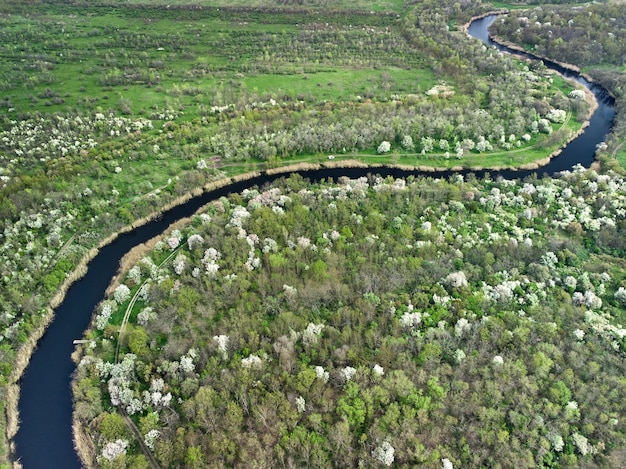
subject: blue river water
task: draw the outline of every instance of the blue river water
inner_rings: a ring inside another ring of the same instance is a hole
[[[233,184],[217,191],[209,192],[163,214],[160,218],[119,237],[101,250],[89,265],[88,273],[70,288],[63,303],[56,309],[54,320],[40,341],[22,378],[19,404],[20,428],[14,440],[16,447],[14,457],[19,460],[25,469],[80,468],[81,464],[74,449],[71,423],[72,407],[70,384],[74,366],[70,356],[74,349],[73,340],[82,337],[96,305],[103,297],[105,289],[116,272],[120,258],[133,247],[161,233],[168,225],[181,218],[189,216],[205,204],[228,193],[241,192],[244,188],[263,184],[279,177],[263,175],[247,181]],[[533,173],[552,175],[578,164],[589,166],[594,158],[596,145],[603,141],[611,128],[615,111],[613,100],[603,88],[573,75],[592,90],[600,103],[585,132],[570,143],[559,156],[537,171],[483,171],[476,173],[479,178],[488,172],[492,176],[500,175],[507,178],[521,178]],[[314,180],[337,178],[341,176],[358,177],[373,173],[398,177],[424,174],[435,177],[449,176],[452,172],[435,172],[405,171],[393,168],[351,168],[347,169],[324,169],[299,173],[305,177]],[[472,24],[469,30],[471,35],[491,45],[487,29],[496,17],[487,17]],[[550,67],[561,69],[557,64],[545,63]]]

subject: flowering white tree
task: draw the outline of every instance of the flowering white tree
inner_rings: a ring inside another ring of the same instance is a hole
[[[355,375],[357,370],[355,368],[348,366],[347,366],[342,369],[342,372],[346,380],[346,381],[350,381],[354,375]]]
[[[102,306],[100,314],[96,316],[95,322],[97,329],[102,330],[107,325],[110,318],[113,312],[113,306],[110,301],[106,301]]]
[[[217,263],[217,260],[221,258],[221,253],[214,248],[210,247],[212,248],[205,250],[204,256],[202,262],[205,267],[206,272],[209,277],[215,277],[220,267]]]
[[[581,100],[585,99],[585,93],[584,91],[580,89],[576,89],[576,90],[571,91],[568,96],[572,98],[577,100]]]
[[[400,323],[403,327],[412,329],[419,326],[422,320],[422,316],[420,312],[405,312],[400,318]]]
[[[225,335],[217,335],[213,337],[213,338],[217,345],[218,350],[223,353],[222,354],[222,355],[225,360],[228,356],[228,352],[229,336]]]
[[[106,460],[112,461],[121,455],[126,453],[126,449],[128,446],[128,441],[126,440],[118,439],[113,442],[110,442],[105,445],[102,451],[102,455]]]
[[[250,354],[248,357],[242,359],[241,361],[242,367],[249,369],[254,368],[261,368],[263,363],[262,360],[259,356]]]
[[[544,133],[551,134],[553,129],[552,128],[548,119],[542,118],[537,121],[537,130]]]
[[[302,340],[305,345],[311,345],[316,344],[321,333],[324,327],[324,324],[319,324],[309,323],[307,327],[302,334]]]
[[[552,109],[546,114],[546,118],[550,121],[556,123],[562,123],[565,121],[567,113],[563,110],[559,109]]]
[[[453,466],[452,462],[447,458],[443,458],[441,459],[442,463],[442,469],[454,469]]]
[[[159,431],[155,429],[151,429],[145,436],[144,434],[144,441],[147,447],[154,451],[154,445],[156,441],[160,435]]]
[[[377,152],[380,154],[386,153],[390,151],[391,147],[391,146],[390,142],[386,141],[382,141],[384,142],[381,142],[377,149]]]
[[[395,451],[394,447],[385,439],[381,444],[372,451],[372,456],[378,461],[387,466],[391,466],[393,464],[395,457],[394,455]]]
[[[195,366],[193,362],[193,358],[189,355],[185,355],[181,357],[180,362],[180,369],[184,372],[188,372],[186,373],[192,372],[195,370]]]
[[[569,288],[574,289],[575,289],[577,285],[577,281],[576,278],[570,275],[571,276],[567,276],[564,280],[564,285]]]
[[[434,148],[434,146],[435,142],[433,138],[429,137],[422,137],[422,138],[420,142],[422,149],[421,153],[423,154],[431,152]]]
[[[159,392],[163,390],[165,385],[165,381],[161,378],[155,378],[151,380],[150,389],[151,392]]]
[[[470,330],[471,329],[471,325],[467,319],[465,318],[460,318],[455,325],[455,335],[458,337],[462,337],[464,333],[465,332]]]
[[[156,317],[156,313],[150,306],[143,308],[138,315],[137,320],[140,325],[144,326],[150,321],[154,320]]]
[[[181,275],[185,269],[187,258],[183,253],[179,253],[174,260],[172,264],[175,272],[176,274]]]
[[[141,281],[141,270],[139,266],[135,265],[128,271],[127,276],[134,284],[139,284]]]
[[[585,436],[578,433],[572,433],[572,440],[574,444],[580,453],[580,454],[584,456],[588,454],[593,454],[596,452],[596,448],[593,447]]]
[[[303,413],[305,411],[306,407],[306,403],[305,399],[301,396],[298,396],[296,399],[296,403],[297,409],[299,413]]]
[[[172,237],[174,236],[167,238],[167,244],[172,251],[176,249],[180,244],[180,239],[177,237]]]
[[[401,144],[406,150],[410,151],[414,150],[415,147],[413,139],[410,135],[404,135]]]
[[[614,294],[614,298],[618,301],[623,304],[626,304],[626,289],[623,287],[619,287]]]
[[[451,272],[444,280],[444,283],[450,287],[455,288],[460,288],[467,287],[468,283],[464,271]]]
[[[297,290],[296,288],[286,284],[284,284],[283,287],[283,291],[286,299],[290,300],[294,300],[297,296]]]
[[[328,382],[329,378],[329,372],[324,370],[325,369],[321,366],[316,366],[315,369],[316,374],[317,378],[322,379],[325,383]]]
[[[560,452],[563,450],[564,446],[564,441],[562,437],[557,432],[553,431],[549,431],[546,436],[546,437],[551,444],[554,451]]]
[[[129,299],[131,293],[129,288],[124,284],[120,284],[115,290],[114,293],[114,297],[115,301],[119,304],[123,303]]]
[[[187,243],[190,250],[192,250],[197,246],[202,245],[204,241],[203,237],[197,234],[193,234],[188,238]]]
[[[464,149],[461,143],[462,142],[456,142],[455,147],[455,154],[457,159],[461,159],[463,157],[464,153]]]

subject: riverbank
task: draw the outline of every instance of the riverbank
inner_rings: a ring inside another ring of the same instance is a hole
[[[98,247],[90,250],[84,255],[70,275],[63,281],[58,291],[52,298],[46,308],[46,313],[38,327],[29,335],[28,339],[18,351],[14,368],[8,379],[6,399],[6,416],[5,445],[9,450],[9,458],[15,454],[15,445],[13,440],[19,429],[19,415],[20,381],[24,373],[37,346],[55,317],[55,309],[63,303],[70,288],[87,274],[89,265],[100,252],[102,248],[111,244],[122,235],[130,232],[158,218],[164,212],[184,204],[203,193],[219,189],[229,185],[259,176],[260,172],[251,172],[242,175],[209,183],[202,187],[193,190],[177,198],[166,205],[161,210],[146,217],[141,218],[113,233],[99,243]],[[10,459],[14,468],[18,469],[22,467],[18,460]],[[115,279],[124,274],[124,265],[121,264]]]
[[[506,440],[493,437],[513,413],[532,407],[540,414],[546,410],[545,393],[532,393],[535,383],[547,389],[562,378],[558,373],[577,362],[567,384],[579,390],[587,383],[598,389],[598,383],[607,382],[586,372],[585,363],[614,356],[609,368],[619,377],[624,364],[607,339],[599,350],[599,337],[589,331],[584,308],[574,304],[568,312],[558,307],[562,299],[573,295],[563,284],[546,291],[541,300],[518,301],[510,295],[525,295],[536,299],[533,285],[538,279],[533,268],[555,244],[565,240],[575,253],[595,252],[594,232],[585,228],[575,233],[568,229],[570,213],[557,211],[562,202],[587,210],[593,219],[605,211],[596,202],[606,199],[605,190],[594,193],[586,189],[599,175],[577,170],[562,178],[545,178],[528,181],[537,191],[529,191],[524,182],[515,183],[496,177],[490,180],[418,177],[407,181],[405,186],[390,178],[368,178],[375,190],[361,183],[339,179],[335,184],[308,185],[299,179],[263,186],[260,192],[229,197],[230,201],[210,209],[211,222],[195,223],[181,232],[185,238],[197,235],[204,239],[204,246],[187,250],[184,242],[185,268],[175,274],[171,265],[154,275],[170,279],[141,307],[151,307],[158,315],[153,321],[134,323],[148,348],[141,351],[140,373],[129,377],[131,389],[140,397],[159,376],[164,380],[164,393],[172,392],[171,404],[165,409],[148,406],[163,417],[154,425],[161,436],[154,449],[162,467],[184,467],[185,446],[198,448],[199,467],[214,467],[221,455],[214,442],[236,441],[228,454],[232,465],[250,466],[250,443],[273,430],[272,439],[263,440],[263,450],[275,449],[274,455],[284,454],[279,423],[297,425],[316,434],[315,447],[329,455],[328,461],[339,460],[325,441],[336,422],[343,420],[333,401],[344,397],[346,381],[316,379],[312,367],[320,363],[333,378],[347,363],[337,356],[337,347],[347,344],[353,352],[355,381],[359,386],[396,386],[399,370],[417,370],[422,375],[416,387],[428,390],[426,382],[432,375],[423,370],[444,370],[437,384],[446,390],[463,371],[485,367],[472,390],[491,389],[503,380],[497,378],[508,372],[522,400],[513,398],[518,408],[510,407],[510,389],[496,394],[503,397],[497,422],[492,420],[483,425],[474,416],[489,408],[490,396],[485,397],[485,405],[469,411],[467,419],[491,434],[472,444],[471,452],[489,458],[496,451],[483,449],[496,441],[505,455],[512,439],[519,437],[520,459],[506,462],[514,467],[529,459],[523,448],[549,445],[536,439],[546,434],[538,433],[530,439],[525,425],[518,425]],[[441,355],[418,361],[414,342],[406,343],[407,354],[396,353],[392,358],[380,354],[379,344],[370,332],[367,349],[359,348],[368,336],[369,321],[377,321],[382,337],[400,337],[394,344],[411,341],[414,334],[399,324],[400,314],[387,314],[387,305],[414,304],[419,291],[430,291],[433,279],[444,277],[459,266],[454,261],[464,258],[463,272],[471,272],[462,291],[449,289],[457,308],[442,308],[428,297],[420,296],[419,311],[446,314],[418,326],[423,337],[435,330],[447,341],[454,336],[459,311],[475,311],[479,316],[465,315],[474,322],[464,333],[473,335],[443,347]],[[413,456],[414,435],[430,424],[440,435],[451,435],[444,428],[457,419],[449,412],[458,403],[473,401],[471,390],[460,401],[457,394],[436,408],[443,409],[440,415],[426,414],[421,425],[408,409],[388,415],[386,407],[390,402],[381,403],[373,419],[385,417],[394,427],[379,426],[375,420],[371,428],[383,428],[375,437],[368,427],[347,442],[346,447],[362,451],[358,458],[370,458],[371,447],[386,437],[396,448],[396,464],[414,467],[424,463]],[[502,352],[502,341],[490,341],[492,349],[480,350],[480,358],[453,374],[462,360],[453,363],[444,354],[465,350],[470,361],[480,337],[493,332],[495,326],[506,340],[507,330],[519,330],[519,326],[536,327],[531,333],[544,350],[559,350],[559,343],[568,344],[578,352],[586,350],[583,360],[577,361],[578,355],[562,354],[571,360],[546,377],[545,372],[516,374],[515,361],[532,361],[533,349],[518,341]],[[269,252],[257,253],[261,262],[260,269],[247,270],[241,256],[243,238],[236,241],[238,230],[228,223],[246,209],[251,216],[241,226],[251,238],[278,240],[274,259],[281,255],[288,266],[281,271],[273,264]],[[319,354],[310,351],[316,349],[300,341],[294,346],[296,365],[288,371],[273,344],[287,330],[302,330],[310,320],[327,325],[319,340]],[[333,274],[317,278],[301,269],[312,263],[311,253],[297,247],[298,239],[320,239],[319,233],[342,227],[343,235],[322,256],[333,263]],[[483,269],[486,251],[501,257],[496,257],[504,265],[520,267],[513,271],[512,287],[520,280],[523,289],[509,295],[505,301],[515,303],[524,313],[509,313],[495,286],[503,281]],[[456,438],[437,439],[428,448],[436,458],[447,454],[455,458],[455,465],[474,467],[477,462]],[[575,396],[594,417],[593,423],[602,421],[599,413],[619,417],[620,400],[611,400],[610,405],[595,404],[596,392],[585,392]],[[241,399],[231,409],[240,409],[244,417],[234,424],[221,413],[226,407],[224,400],[194,399],[197,389]],[[221,253],[219,273],[212,279],[203,274],[203,252],[210,247]],[[175,363],[193,346],[196,367],[176,375],[165,371],[164,363]],[[605,439],[606,432],[584,430],[589,442],[607,441],[608,452],[623,440],[614,426],[615,435]],[[92,366],[80,367],[76,380],[100,390],[99,374]],[[119,436],[103,437],[98,417],[84,420],[102,452],[107,442]],[[485,307],[472,301],[476,294],[491,293],[496,310],[489,320],[479,318]],[[594,287],[601,281],[598,272],[615,270],[608,267],[614,262],[593,262],[597,269],[590,270],[590,262],[578,265],[575,274],[585,276],[584,272],[596,272]],[[617,202],[625,182],[614,174],[606,174],[606,186]],[[110,343],[102,348],[98,339],[87,360],[111,361]],[[215,334],[226,334],[233,344],[222,355],[212,340]],[[605,281],[608,291],[599,294],[608,304],[623,275]],[[261,406],[268,402],[262,391],[280,392],[285,405]],[[302,306],[283,296],[283,284],[295,289]],[[573,273],[570,263],[559,263],[559,272],[551,273],[557,279]],[[256,356],[260,367],[246,371],[242,357]],[[482,207],[505,225],[486,226]],[[155,265],[174,252],[166,248],[150,256]],[[278,409],[269,424],[256,413],[269,408]],[[136,444],[129,443],[127,457],[144,460]],[[292,203],[284,204],[284,212],[272,213],[281,196],[291,197]],[[586,329],[585,341],[572,341],[572,328]],[[372,364],[382,362],[386,374],[372,377]],[[310,390],[300,384],[306,371],[316,387]],[[280,466],[280,456],[263,460],[266,467]],[[363,222],[350,214],[383,214]],[[450,227],[463,225],[463,232],[456,237],[449,237]],[[179,443],[178,456],[168,456],[164,449]],[[573,422],[560,432],[567,437],[579,427]],[[181,384],[186,378],[194,381],[195,386],[184,392]],[[564,407],[557,393],[551,394],[555,409]],[[363,301],[364,292],[373,287],[370,305]],[[444,221],[422,228],[424,218]],[[357,443],[359,435],[366,435],[372,446]],[[227,441],[222,428],[236,424]],[[426,246],[414,247],[414,239],[427,239]],[[198,299],[186,300],[184,292],[192,290]],[[329,306],[323,317],[318,316],[318,305]],[[300,438],[290,446],[294,451],[301,451]],[[320,414],[325,426],[307,416]],[[419,427],[414,433],[403,430],[411,424]],[[420,277],[420,289],[414,289],[416,273]],[[125,344],[122,350],[137,352],[140,350]],[[401,424],[396,416],[405,415],[408,424]],[[193,437],[183,441],[176,437],[184,433]],[[297,414],[297,399],[306,405]],[[136,406],[136,419],[146,414]],[[337,209],[328,211],[328,202],[336,203]],[[618,208],[607,203],[613,216]],[[238,437],[254,431],[254,438]],[[314,467],[328,467],[326,462],[313,464]],[[538,432],[543,432],[542,422],[536,424]],[[527,217],[525,210],[533,210],[533,217]],[[216,408],[214,413],[196,409]],[[299,468],[307,464],[293,459]],[[344,268],[363,275],[350,275]],[[119,326],[119,313],[112,323]],[[132,440],[125,429],[124,438]],[[260,208],[253,200],[263,201]]]
[[[584,133],[590,123],[590,119],[598,108],[599,104],[595,96],[588,87],[579,85],[575,79],[568,77],[554,69],[552,73],[557,73],[564,79],[571,83],[577,89],[582,89],[585,94],[585,100],[589,108],[580,128],[574,133],[566,139],[562,145],[547,157],[528,164],[518,166],[522,170],[534,170],[548,165],[552,159],[559,156],[567,145]],[[488,38],[495,46],[511,51],[520,58],[528,61],[537,60],[550,63],[579,76],[591,84],[597,83],[592,77],[584,73],[581,73],[580,68],[572,64],[564,63],[534,54],[513,43],[491,35],[487,30]],[[469,29],[472,24],[479,20],[483,20],[492,16],[499,16],[508,13],[508,9],[499,9],[490,11],[474,17],[468,22],[462,25],[461,29],[465,34],[470,35]],[[493,170],[500,170],[504,168],[493,168]]]
[[[295,171],[313,171],[326,168],[338,169],[343,168],[357,168],[372,169],[374,173],[377,168],[395,168],[413,171],[418,171],[422,169],[430,174],[437,174],[437,168],[424,168],[408,167],[404,165],[370,165],[354,160],[350,160],[343,162],[328,161],[318,165],[301,164],[268,170],[263,173],[256,171],[231,178],[227,178],[191,191],[173,201],[165,207],[149,216],[136,221],[113,234],[100,243],[97,249],[89,252],[85,259],[85,265],[97,255],[103,247],[112,243],[121,235],[145,225],[157,219],[170,208],[176,207],[189,201],[195,196],[217,189],[226,187],[234,183],[251,179],[265,174],[270,175],[288,174]],[[77,275],[69,278],[63,283],[63,287],[55,297],[56,307],[62,302],[69,287],[83,276],[86,272],[86,267],[83,273],[76,270]],[[27,352],[21,359],[26,360],[18,376],[13,381],[16,386],[28,363],[29,358],[36,348],[36,338]],[[39,338],[43,336],[45,329],[54,317],[53,307],[51,302],[49,311],[46,316],[48,321],[39,334]],[[12,420],[12,425],[17,430],[17,404],[15,404],[15,413]],[[11,388],[19,394],[19,387]],[[459,171],[467,168],[457,167]],[[490,171],[497,171],[491,167]],[[123,262],[119,269],[123,269]],[[445,169],[446,173],[451,170]],[[83,266],[83,261],[79,264]],[[120,271],[118,268],[118,276]]]

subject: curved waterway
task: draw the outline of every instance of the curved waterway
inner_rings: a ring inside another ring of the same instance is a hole
[[[121,236],[101,250],[90,263],[87,274],[70,288],[63,303],[56,309],[54,320],[40,341],[21,380],[21,391],[19,403],[20,427],[14,441],[16,445],[15,457],[19,459],[25,469],[60,468],[67,469],[80,468],[81,464],[74,449],[71,423],[72,407],[70,383],[74,365],[69,356],[74,350],[73,340],[82,337],[89,323],[93,309],[103,297],[104,292],[117,269],[120,258],[133,247],[159,234],[170,224],[181,218],[189,216],[205,204],[228,193],[240,192],[245,188],[270,182],[280,176],[263,176],[206,193],[165,213],[160,218]],[[604,140],[611,127],[614,114],[614,101],[604,89],[553,63],[546,62],[547,66],[554,68],[578,80],[594,92],[599,104],[585,132],[570,143],[559,156],[537,171],[476,171],[478,178],[488,173],[494,176],[500,175],[507,178],[520,178],[535,173],[552,175],[578,164],[588,166],[593,162],[596,145]],[[407,171],[391,168],[351,168],[347,169],[324,169],[299,173],[304,177],[314,180],[336,178],[340,176],[359,177],[372,173],[397,177],[423,174],[435,177],[449,176],[452,172],[431,172]],[[491,45],[487,29],[496,17],[492,16],[471,23],[469,30],[471,35]],[[465,174],[472,171],[459,172]]]

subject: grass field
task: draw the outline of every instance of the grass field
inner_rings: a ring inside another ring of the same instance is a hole
[[[306,2],[306,6],[316,8],[359,9],[369,11],[382,11],[401,12],[404,8],[404,0],[380,0],[372,2],[365,0],[339,0],[335,1],[323,0],[313,0]],[[296,6],[303,6],[303,2],[281,2],[274,0],[197,0],[195,4],[206,6],[237,7],[257,7]],[[185,0],[175,0],[171,1],[163,0],[155,0],[150,3],[157,5],[186,5],[190,3]],[[146,3],[141,0],[128,0],[127,4],[141,4]]]
[[[160,109],[174,105],[182,107],[195,106],[198,102],[221,104],[224,99],[236,100],[239,89],[271,94],[279,90],[296,95],[303,94],[315,100],[339,101],[353,99],[357,93],[381,96],[418,89],[417,82],[430,86],[432,72],[413,68],[420,60],[419,54],[406,49],[390,54],[389,46],[382,44],[372,49],[370,33],[355,26],[336,26],[325,32],[317,31],[317,20],[331,19],[315,16],[313,24],[298,24],[299,18],[277,17],[265,13],[249,14],[235,22],[232,15],[220,16],[218,12],[190,21],[182,20],[176,11],[168,14],[149,12],[137,18],[133,9],[85,9],[77,12],[57,6],[44,14],[27,18],[14,15],[0,20],[5,36],[2,52],[8,63],[0,72],[0,89],[12,104],[12,113],[59,112],[69,109],[114,109],[136,114],[149,108]],[[389,20],[385,17],[369,21],[382,39],[397,42],[396,32],[387,32]],[[357,58],[354,53],[359,46],[370,50],[368,57]],[[228,96],[221,99],[216,94],[222,95],[225,88]],[[258,22],[250,23],[252,15]]]
[[[99,184],[121,191],[118,202],[132,204],[139,195],[174,186],[177,176],[194,169],[197,160],[217,153],[206,144],[219,132],[266,123],[273,133],[308,120],[320,124],[319,114],[332,113],[344,103],[374,103],[383,113],[408,96],[429,111],[436,122],[451,112],[445,108],[466,108],[471,100],[487,94],[467,94],[452,76],[445,76],[445,84],[456,91],[451,97],[424,102],[425,92],[444,82],[441,71],[436,73],[429,58],[402,38],[402,15],[374,12],[381,10],[401,12],[403,1],[382,2],[362,13],[365,3],[359,0],[331,5],[340,9],[288,10],[262,9],[276,5],[272,2],[201,2],[202,10],[182,8],[182,2],[153,2],[148,6],[139,2],[127,2],[123,5],[71,6],[54,3],[40,7],[35,14],[14,14],[0,18],[4,39],[0,49],[6,64],[0,68],[0,88],[7,119],[19,119],[34,115],[102,113],[111,115],[153,120],[155,129],[144,131],[141,139],[117,137],[89,154],[105,160],[103,164],[73,160],[74,167],[85,166],[78,179],[88,188],[96,172]],[[374,162],[390,162],[447,167],[462,165],[509,166],[545,158],[560,142],[545,148],[533,142],[522,149],[484,154],[468,153],[462,161],[435,152],[424,156],[395,147],[391,155],[376,155],[375,147],[336,152]],[[224,161],[220,170],[229,175],[250,169],[280,165],[282,161],[253,153],[244,161]],[[298,150],[281,158],[286,165],[293,161],[324,160],[328,152]],[[546,96],[569,92],[572,86],[557,77]],[[60,163],[52,160],[45,169],[55,171]],[[269,102],[278,102],[276,109],[262,108]],[[10,120],[4,120],[4,128],[10,128]],[[390,125],[401,127],[400,119]],[[157,144],[162,151],[150,151]]]

